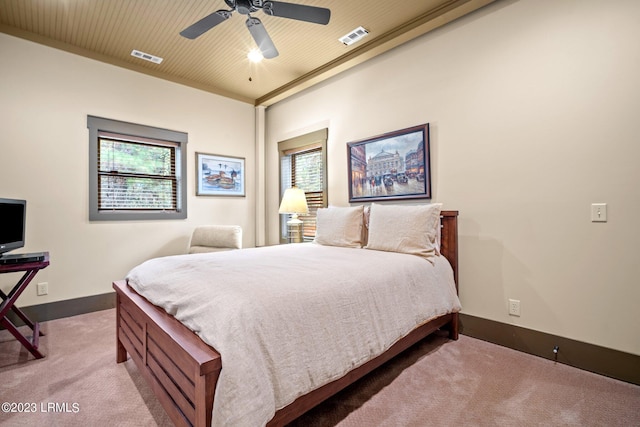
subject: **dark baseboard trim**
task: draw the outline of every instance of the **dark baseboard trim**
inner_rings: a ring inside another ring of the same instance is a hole
[[[581,369],[634,384],[640,385],[640,356],[570,339],[474,316],[460,313],[461,334],[541,357]],[[114,308],[116,304],[116,292],[109,293],[19,308],[33,321],[41,322]],[[7,316],[16,326],[25,325],[11,310]],[[552,351],[556,345],[559,349],[557,355]]]
[[[19,307],[32,321],[41,322],[83,314],[98,311],[115,308],[116,304],[116,295],[114,291],[109,293],[72,299],[23,307]],[[7,317],[17,326],[21,326],[25,324],[19,319],[13,311],[9,311]]]
[[[468,336],[555,361],[571,366],[620,380],[634,384],[640,385],[640,356],[574,340],[512,325],[460,313],[461,333]],[[553,348],[558,345],[558,353],[554,355]]]

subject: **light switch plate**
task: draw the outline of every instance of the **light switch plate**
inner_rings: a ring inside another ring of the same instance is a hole
[[[591,206],[591,222],[607,222],[607,203],[592,203]]]

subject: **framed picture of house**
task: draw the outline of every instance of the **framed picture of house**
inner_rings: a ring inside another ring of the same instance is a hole
[[[349,202],[356,202],[406,199],[431,198],[431,186],[429,145],[429,125],[428,123],[348,143]]]
[[[245,196],[245,158],[202,153],[196,153],[196,167],[197,175],[196,180],[197,186],[196,191],[196,195],[201,196]]]

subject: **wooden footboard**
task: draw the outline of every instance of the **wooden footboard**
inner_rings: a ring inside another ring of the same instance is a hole
[[[127,353],[131,356],[174,424],[178,426],[210,426],[214,399],[215,386],[222,367],[220,354],[201,340],[198,336],[160,308],[153,305],[134,291],[123,280],[112,283],[117,295],[117,363],[127,361]],[[290,405],[277,411],[269,426],[282,426],[298,417],[321,402],[373,370],[438,329],[447,329],[451,339],[458,339],[458,313],[453,313],[435,319],[417,328],[381,355],[348,373],[343,377],[300,397]],[[457,287],[458,271],[457,223],[458,211],[442,211],[441,252],[449,261],[453,268]]]
[[[113,283],[117,296],[117,363],[126,361],[128,353],[150,385],[154,393],[176,426],[207,426],[211,424],[214,390],[221,368],[221,358],[218,353],[177,320],[149,302],[127,286],[123,280]]]

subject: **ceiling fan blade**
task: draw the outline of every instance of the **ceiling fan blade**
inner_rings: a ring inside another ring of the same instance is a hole
[[[329,9],[305,5],[289,3],[277,1],[266,1],[263,6],[263,11],[269,15],[279,17],[287,18],[325,25],[329,23],[331,12]]]
[[[219,10],[203,18],[180,32],[180,35],[186,38],[190,39],[194,39],[198,37],[212,28],[228,19],[231,15],[230,11],[223,10]]]
[[[262,53],[263,57],[269,59],[277,57],[279,53],[261,22],[258,18],[250,17],[246,20],[246,25],[259,48]]]

